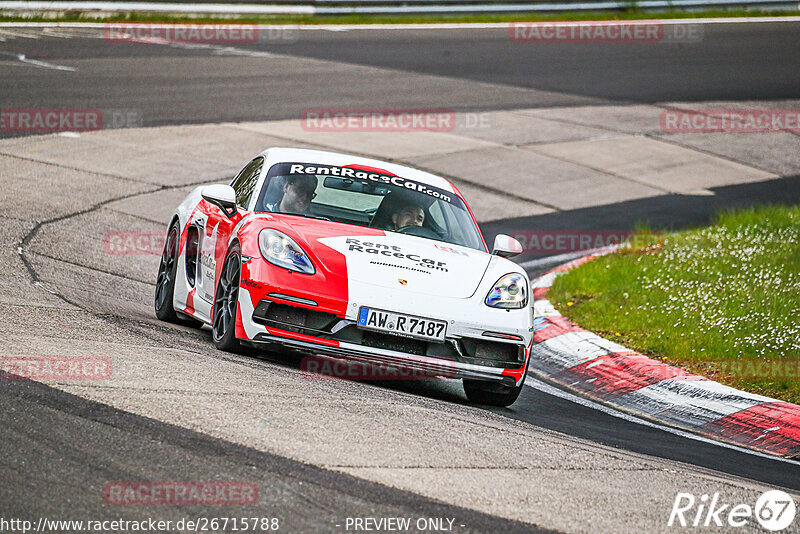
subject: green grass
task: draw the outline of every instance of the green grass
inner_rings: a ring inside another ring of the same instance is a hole
[[[422,23],[445,23],[530,22],[590,20],[636,20],[649,19],[743,17],[782,16],[800,16],[799,10],[773,11],[736,9],[726,10],[691,11],[672,10],[656,12],[631,9],[629,10],[586,13],[582,12],[495,14],[475,14],[453,15],[442,14],[374,15],[355,14],[349,15],[307,15],[217,16],[203,15],[123,13],[100,18],[94,13],[59,13],[55,16],[49,15],[18,16],[0,15],[0,22],[125,22],[158,23],[291,24],[397,24]]]
[[[732,371],[731,365],[770,362],[795,365],[800,358],[800,206],[768,206],[720,214],[712,226],[663,236],[662,242],[645,253],[625,252],[612,254],[587,263],[558,278],[547,296],[560,312],[585,328],[637,351],[741,389],[800,404],[800,377],[780,380],[769,372],[762,374]]]

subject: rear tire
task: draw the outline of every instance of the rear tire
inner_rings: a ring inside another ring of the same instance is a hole
[[[486,405],[502,407],[507,407],[511,405],[516,401],[522,390],[526,375],[523,375],[523,379],[518,386],[508,386],[493,382],[477,380],[463,379],[463,387],[468,398],[472,403]]]
[[[202,326],[202,322],[182,314],[178,314],[174,308],[174,292],[177,276],[178,253],[180,244],[180,231],[178,221],[169,228],[159,266],[154,299],[154,306],[156,317],[163,321],[187,326],[198,327]]]
[[[226,257],[215,294],[212,322],[212,337],[216,348],[228,352],[238,353],[242,351],[242,347],[235,335],[235,326],[238,309],[238,298],[241,269],[241,257],[239,244],[235,243],[231,248]]]

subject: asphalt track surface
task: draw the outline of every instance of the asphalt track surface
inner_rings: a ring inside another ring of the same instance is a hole
[[[57,65],[61,59],[80,66],[80,76],[65,78],[58,71],[1,64],[0,89],[2,107],[85,107],[140,110],[146,125],[297,117],[304,108],[321,105],[359,107],[446,107],[467,110],[566,105],[592,102],[739,99],[772,101],[797,97],[800,84],[800,26],[783,24],[739,25],[706,27],[703,46],[657,44],[603,47],[510,43],[505,31],[392,32],[388,31],[314,32],[286,45],[264,43],[236,48],[345,62],[351,65],[396,69],[396,78],[377,80],[368,69],[332,69],[326,76],[311,76],[289,63],[265,66],[258,55],[235,55],[224,51],[209,64],[207,49],[119,45],[94,38],[37,36],[0,43],[0,51],[16,52]],[[87,488],[99,488],[106,480],[156,479],[251,478],[262,472],[272,508],[263,513],[289,511],[288,531],[326,531],[345,509],[348,516],[422,515],[460,517],[470,531],[532,531],[531,526],[440,503],[424,497],[300,463],[89,401],[41,384],[8,381],[0,390],[0,439],[5,445],[0,500],[5,516],[58,515],[70,509],[101,513],[109,511]],[[679,461],[728,477],[748,479],[800,491],[800,466],[682,437],[618,418],[527,387],[513,408],[491,410],[494,414],[636,454]],[[657,204],[632,202],[484,225],[488,234],[522,224],[608,228],[608,217],[618,217],[620,228],[650,217],[657,227],[676,227],[705,222],[717,208],[780,200],[800,202],[798,177],[784,177],[773,181],[718,189],[714,198],[665,196]],[[390,383],[378,387],[459,404],[465,401],[459,386],[447,383]],[[115,76],[93,74],[92,64],[115,65]],[[439,93],[444,79],[451,88],[470,81],[457,96]],[[265,355],[252,366],[268,360],[293,369],[298,362]],[[207,344],[203,332],[190,335]],[[408,83],[406,73],[415,73],[414,83]]]
[[[295,118],[308,107],[431,107],[466,110],[567,106],[590,103],[743,100],[777,101],[797,97],[800,84],[800,25],[791,23],[763,23],[755,24],[704,25],[700,43],[622,43],[599,46],[586,43],[551,43],[511,42],[507,29],[307,31],[261,32],[260,42],[169,47],[106,41],[95,31],[55,30],[51,31],[69,38],[46,38],[33,30],[14,30],[20,37],[0,44],[0,61],[7,59],[0,77],[0,103],[7,108],[31,106],[70,108],[130,109],[139,112],[145,125]],[[14,66],[13,53],[54,64],[67,59],[78,63],[75,77],[47,68],[32,69]],[[330,68],[314,72],[292,62],[271,62],[269,54],[299,58],[329,60],[359,68]],[[453,80],[478,82],[471,84],[453,84]],[[387,69],[377,73],[367,67]]]
[[[106,517],[112,511],[97,497],[108,480],[185,480],[189,473],[192,480],[246,480],[258,484],[260,498],[270,504],[258,510],[259,517],[281,518],[281,532],[323,532],[331,530],[347,516],[354,517],[455,517],[464,524],[458,531],[479,533],[500,530],[511,532],[545,532],[528,525],[433,501],[416,495],[213,438],[185,429],[121,411],[29,381],[13,381],[0,389],[3,411],[0,435],[4,444],[3,481],[0,496],[3,517],[31,518]],[[215,517],[203,506],[163,507],[158,512],[159,519],[176,521],[184,517]],[[113,510],[111,517],[132,520],[142,520],[142,512],[134,508]]]

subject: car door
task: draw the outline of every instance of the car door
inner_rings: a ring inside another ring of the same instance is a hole
[[[237,214],[230,218],[226,216],[220,208],[203,200],[204,207],[202,211],[205,216],[198,219],[197,223],[199,236],[199,253],[197,285],[197,296],[209,302],[213,302],[217,277],[222,268],[227,251],[227,246],[234,227],[246,213],[247,208],[263,168],[264,158],[260,157],[248,163],[232,181],[231,185],[236,193]]]

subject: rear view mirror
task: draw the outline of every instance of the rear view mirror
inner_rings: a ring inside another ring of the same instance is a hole
[[[390,189],[386,187],[376,186],[368,182],[360,180],[354,180],[349,178],[329,177],[324,178],[324,187],[332,189],[375,195],[379,195],[384,196],[390,192]]]
[[[498,234],[495,238],[493,246],[492,254],[507,258],[515,256],[522,253],[523,249],[519,241],[510,236],[502,234]]]
[[[235,191],[231,186],[224,184],[215,184],[213,185],[205,186],[201,191],[202,198],[209,202],[219,207],[225,214],[229,218],[233,217],[237,212],[236,205],[236,195]]]

